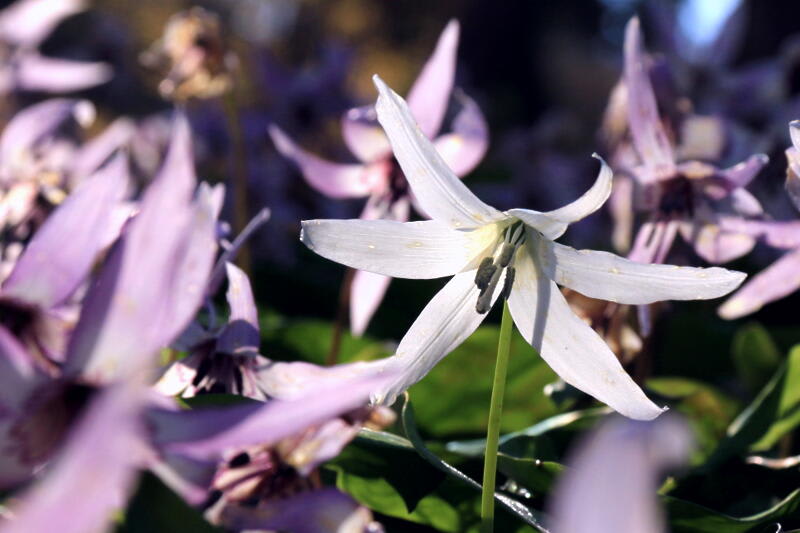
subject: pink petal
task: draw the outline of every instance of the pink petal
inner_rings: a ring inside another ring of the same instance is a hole
[[[15,268],[2,287],[2,294],[45,308],[51,308],[63,302],[86,277],[105,243],[103,229],[111,224],[117,205],[126,191],[129,179],[127,158],[121,154],[113,160],[74,192],[56,209],[36,233],[18,261]]]
[[[483,158],[488,147],[488,127],[485,119],[477,103],[461,91],[455,91],[454,96],[462,107],[453,121],[452,132],[441,136],[434,140],[434,145],[437,151],[456,175],[463,176],[469,173]]]
[[[454,82],[460,28],[457,20],[451,20],[445,28],[439,39],[435,50],[423,68],[409,92],[406,100],[410,109],[420,128],[426,137],[433,138],[439,131],[447,109]]]
[[[269,133],[278,151],[284,156],[297,164],[307,182],[314,188],[323,194],[333,198],[356,198],[369,195],[376,188],[383,188],[388,176],[378,175],[368,171],[368,167],[358,164],[337,164],[322,159],[303,150],[298,146],[276,126],[272,125],[269,129]]]
[[[644,165],[652,169],[658,169],[659,173],[670,174],[674,166],[674,157],[673,148],[663,128],[660,118],[644,55],[639,20],[636,16],[627,23],[625,38],[625,58],[624,77],[627,88],[628,100],[628,117],[632,140]]]
[[[751,236],[741,233],[725,232],[718,223],[696,219],[689,223],[683,223],[680,227],[680,232],[683,238],[694,247],[695,252],[706,261],[713,264],[723,264],[747,254],[755,246],[755,239]]]
[[[53,29],[64,19],[85,9],[86,5],[85,0],[18,0],[0,12],[0,32],[4,41],[20,46],[35,47],[48,36]]]
[[[103,84],[111,79],[113,75],[113,69],[109,64],[98,62],[88,62],[46,57],[38,54],[27,54],[22,58],[17,66],[17,85],[21,90],[57,93],[77,91]]]
[[[383,130],[377,122],[377,118],[373,105],[349,109],[342,118],[342,133],[345,143],[353,154],[362,162],[369,163],[391,156],[391,146]]]
[[[769,303],[785,297],[800,288],[800,250],[796,250],[785,255],[746,283],[718,309],[719,316],[726,319],[735,319],[752,313]]]
[[[364,333],[370,321],[380,304],[391,281],[391,277],[364,271],[357,271],[353,278],[350,296],[350,323],[352,334],[359,336]]]

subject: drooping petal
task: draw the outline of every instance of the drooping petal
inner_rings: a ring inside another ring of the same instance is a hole
[[[301,241],[319,255],[357,269],[395,277],[417,279],[429,279],[451,275],[461,271],[497,241],[498,232],[491,226],[471,231],[454,231],[438,221],[400,222],[381,220],[312,220],[302,222]]]
[[[440,36],[433,54],[428,60],[407,95],[408,104],[424,135],[430,138],[436,135],[440,128],[447,109],[454,82],[460,28],[457,20],[451,20],[447,25]]]
[[[539,353],[548,364],[564,381],[604,403],[626,416],[636,419],[648,420],[656,417],[664,411],[651,401],[625,371],[617,358],[595,331],[574,314],[555,283],[546,277],[535,263],[530,250],[525,246],[518,251],[515,262],[516,274],[509,302],[510,311],[520,333]]]
[[[680,233],[687,242],[692,245],[696,253],[707,262],[714,264],[723,264],[743,256],[750,252],[755,245],[756,239],[747,234],[724,231],[718,223],[699,220],[692,221],[680,224]]]
[[[682,267],[671,265],[638,263],[607,252],[588,250],[578,250],[556,243],[541,240],[538,249],[540,264],[545,275],[557,283],[592,298],[627,304],[639,305],[665,300],[691,300],[716,298],[725,295],[737,288],[747,276],[743,273],[718,267],[706,268]]]
[[[720,227],[725,231],[744,234],[764,239],[767,244],[773,247],[783,249],[791,249],[800,247],[800,221],[790,221],[786,222],[780,221],[747,220],[739,217],[723,217],[720,221]]]
[[[371,393],[382,388],[394,376],[390,371],[382,374],[364,374],[351,379],[328,383],[299,398],[291,400],[271,400],[265,404],[254,403],[227,408],[197,409],[190,411],[163,410],[150,412],[150,418],[156,444],[173,453],[179,453],[195,459],[207,459],[224,457],[226,452],[249,445],[259,444],[268,445],[366,404]]]
[[[691,448],[691,432],[685,423],[668,415],[654,422],[638,422],[616,418],[606,422],[578,447],[568,462],[570,467],[559,481],[550,503],[552,520],[550,526],[553,532],[592,533],[660,533],[664,531],[664,518],[657,500],[658,477],[663,468],[680,465],[686,461]]]
[[[161,171],[144,193],[140,211],[110,254],[96,283],[87,294],[78,324],[70,340],[64,372],[72,377],[82,373],[85,379],[102,381],[139,372],[154,364],[153,355],[186,326],[191,309],[190,299],[195,298],[199,305],[204,292],[205,281],[196,287],[198,276],[192,274],[193,286],[185,285],[181,275],[205,268],[201,260],[202,253],[189,252],[198,242],[207,241],[208,237],[200,228],[195,228],[193,222],[199,219],[204,227],[208,227],[209,206],[192,207],[191,198],[195,182],[189,125],[182,115],[176,120],[173,140]]]
[[[221,525],[227,529],[238,531],[245,530],[269,530],[290,531],[294,533],[332,533],[350,531],[354,533],[371,531],[370,527],[373,522],[371,513],[347,495],[334,488],[325,488],[306,492],[279,501],[267,502],[256,507],[233,505],[228,505],[222,510]]]
[[[371,319],[381,302],[391,281],[391,277],[360,270],[355,273],[352,281],[350,297],[350,327],[353,334],[359,336],[364,333]]]
[[[226,295],[230,311],[229,321],[221,334],[217,343],[217,350],[224,353],[233,354],[244,350],[252,352],[257,351],[260,343],[260,338],[257,308],[254,299],[249,279],[245,273],[233,264],[226,264],[228,283],[228,290]]]
[[[0,32],[4,41],[20,46],[35,47],[48,36],[55,27],[65,18],[85,9],[86,5],[85,0],[60,0],[55,2],[51,0],[19,0],[0,12]]]
[[[376,106],[379,121],[389,137],[395,155],[417,199],[425,212],[435,219],[455,228],[466,228],[478,226],[503,219],[503,214],[479,200],[459,179],[436,151],[433,145],[420,129],[405,102],[376,75],[373,80],[380,94]]]
[[[746,160],[726,169],[721,170],[719,174],[728,184],[731,190],[737,188],[745,187],[753,180],[769,161],[769,157],[764,154],[756,154],[751,156]]]
[[[769,303],[785,297],[800,288],[800,250],[788,253],[764,270],[755,276],[730,298],[719,307],[718,314],[724,319],[735,319],[752,313]]]
[[[476,102],[462,91],[458,90],[453,93],[455,98],[462,107],[453,120],[452,132],[440,136],[434,139],[433,143],[435,148],[450,169],[458,176],[463,176],[469,173],[481,160],[484,156],[488,147],[489,140],[488,127],[486,120]]]
[[[613,170],[596,154],[592,155],[601,162],[601,169],[593,186],[578,199],[565,206],[549,212],[540,212],[523,209],[511,209],[505,214],[518,218],[541,233],[549,239],[555,239],[561,236],[566,230],[569,224],[576,222],[590,215],[602,206],[608,198],[612,190]]]
[[[628,22],[626,29],[624,49],[625,56],[624,77],[628,92],[628,118],[632,140],[644,166],[668,173],[674,166],[674,156],[672,144],[668,138],[661,122],[644,54],[639,19],[635,17]]]
[[[77,91],[102,84],[110,80],[113,75],[113,69],[109,64],[101,62],[89,62],[47,57],[36,53],[25,55],[17,65],[16,76],[16,84],[20,90],[54,93],[61,93]]]
[[[141,395],[132,387],[124,385],[100,393],[70,435],[58,458],[42,479],[22,496],[19,506],[14,510],[13,517],[0,525],[1,533],[56,531],[67,533],[100,533],[109,529],[114,512],[125,507],[127,495],[135,478],[138,457],[141,451],[141,429],[137,415]]]
[[[152,386],[155,390],[166,396],[176,396],[180,394],[191,385],[197,374],[197,370],[206,355],[203,353],[194,353],[183,358],[173,362],[164,372],[157,382]]]
[[[51,308],[62,302],[72,293],[88,274],[105,242],[102,229],[110,225],[117,206],[128,186],[128,164],[125,155],[119,155],[76,190],[56,209],[36,233],[18,261],[13,271],[2,287],[2,294],[45,308]]]
[[[458,273],[436,294],[419,315],[400,342],[395,355],[383,360],[383,366],[397,373],[398,377],[383,390],[377,391],[373,396],[373,402],[388,404],[393,403],[397,396],[419,381],[441,360],[473,333],[485,318],[487,314],[477,313],[476,306],[480,292],[475,283],[475,270]],[[492,303],[497,299],[500,289],[493,294]],[[501,288],[505,280],[501,279],[497,286]]]
[[[369,195],[373,190],[385,186],[377,174],[369,171],[367,166],[360,164],[342,164],[326,161],[300,148],[281,130],[277,126],[271,125],[269,129],[269,133],[278,151],[285,157],[291,160],[297,165],[308,184],[321,193],[332,198],[357,198]]]
[[[351,152],[363,163],[369,163],[391,156],[391,147],[385,133],[377,122],[377,116],[373,105],[349,109],[342,118],[342,133],[344,141]]]

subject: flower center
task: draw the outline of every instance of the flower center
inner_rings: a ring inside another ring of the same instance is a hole
[[[516,251],[525,242],[525,227],[521,221],[511,225],[504,230],[503,239],[496,247],[493,255],[483,259],[478,267],[475,278],[475,284],[480,291],[476,305],[476,311],[480,314],[485,314],[491,309],[493,294],[504,270],[506,273],[502,294],[502,298],[508,298],[513,283],[515,272],[513,263]]]

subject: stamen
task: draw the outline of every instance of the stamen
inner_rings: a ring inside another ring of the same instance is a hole
[[[477,270],[475,278],[475,283],[479,290],[484,291],[488,286],[497,268],[493,263],[492,257],[485,257],[481,262],[479,267]]]
[[[507,300],[510,296],[513,284],[515,277],[515,269],[513,266],[506,269],[506,275],[503,286],[502,290],[501,297],[502,298]]]

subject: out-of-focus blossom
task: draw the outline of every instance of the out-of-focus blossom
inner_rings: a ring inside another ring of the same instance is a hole
[[[124,157],[118,156],[88,179],[56,209],[37,232],[16,261],[8,277],[0,286],[0,325],[8,330],[39,364],[42,370],[53,370],[53,362],[62,360],[68,334],[74,325],[75,306],[70,304],[70,298],[84,282],[99,255],[118,235],[125,218],[115,216],[123,206],[122,201],[128,185],[127,163]]]
[[[723,229],[719,224],[720,217],[741,216],[753,217],[763,213],[760,204],[745,188],[769,160],[764,154],[757,154],[725,170],[695,159],[682,161],[680,152],[660,118],[642,46],[638,19],[634,18],[627,25],[625,45],[625,104],[632,147],[636,151],[616,159],[616,165],[632,178],[631,185],[615,191],[615,195],[630,195],[628,199],[617,198],[612,204],[621,208],[614,211],[618,224],[632,224],[631,208],[649,213],[649,217],[639,230],[629,257],[635,261],[660,263],[665,260],[675,238],[678,233],[691,245],[699,256],[711,263],[725,263],[743,255],[751,250],[755,243],[751,236]],[[702,140],[708,136],[701,132],[695,137]]]
[[[692,448],[691,432],[682,420],[669,415],[652,422],[633,421],[616,418],[606,422],[579,446],[555,490],[550,504],[551,512],[550,530],[554,533],[664,533],[665,522],[657,497],[659,477],[664,469],[677,467],[685,463]]]
[[[301,149],[275,125],[270,128],[270,135],[279,151],[297,164],[308,183],[321,193],[332,198],[369,198],[361,215],[362,220],[408,221],[410,206],[415,201],[401,170],[393,159],[389,140],[377,124],[373,105],[348,110],[342,120],[342,133],[347,146],[360,162],[352,164],[342,164],[326,161]],[[462,92],[453,90],[459,29],[457,21],[451,21],[441,35],[435,51],[424,67],[408,95],[409,104],[425,135],[436,138],[434,142],[436,149],[455,173],[461,177],[474,168],[484,155],[488,142],[487,126],[477,104]],[[383,298],[391,277],[359,270],[353,278],[350,297],[350,325],[354,334],[362,334]],[[452,132],[439,135],[452,93],[460,108],[452,123]],[[415,204],[420,213],[427,216],[424,210]]]
[[[228,91],[233,83],[232,75],[237,63],[235,55],[227,49],[219,18],[211,12],[199,7],[192,8],[174,15],[168,21],[163,35],[141,58],[145,65],[163,72],[163,78],[158,87],[162,97],[177,101],[183,101],[194,98],[203,99],[216,97]]]
[[[430,221],[404,223],[384,220],[315,220],[303,222],[302,242],[320,255],[352,267],[392,276],[418,279],[454,276],[424,309],[400,343],[397,354],[378,363],[399,372],[400,377],[375,395],[377,401],[391,401],[425,374],[478,327],[498,297],[508,298],[509,309],[522,335],[564,380],[631,418],[652,419],[663,411],[650,401],[627,374],[603,340],[571,311],[556,283],[594,298],[630,304],[644,304],[666,299],[692,300],[712,298],[727,294],[741,283],[745,275],[719,268],[701,269],[636,263],[608,253],[573,249],[554,242],[570,224],[591,214],[604,204],[611,190],[612,172],[604,162],[596,183],[580,199],[548,213],[516,208],[503,213],[482,202],[463,185],[419,128],[405,102],[376,76],[375,81],[380,94],[376,107],[379,120],[422,208],[434,218]]]
[[[372,521],[367,511],[354,508],[345,513],[337,504],[328,509],[328,497],[342,503],[341,499],[314,491],[321,487],[307,475],[321,463],[335,456],[357,433],[361,427],[382,428],[394,420],[384,407],[364,407],[372,391],[393,377],[359,363],[326,368],[302,363],[283,363],[278,366],[277,386],[266,403],[256,402],[228,408],[181,410],[170,408],[154,409],[149,412],[150,425],[153,429],[153,443],[159,455],[152,468],[192,504],[205,504],[207,519],[232,527],[240,520],[258,520],[276,525],[292,523],[297,518],[298,508],[314,503],[324,506],[306,510],[308,517],[327,516],[335,521],[322,531],[339,531],[335,528],[351,519],[365,528]],[[309,527],[317,522],[309,518]]]
[[[16,334],[13,323],[0,326],[0,346],[3,382],[0,421],[0,483],[6,487],[24,480],[49,460],[75,419],[98,388],[121,381],[145,381],[152,377],[160,348],[167,346],[188,324],[203,301],[216,250],[216,219],[220,203],[219,192],[201,185],[195,197],[195,182],[188,125],[178,118],[170,151],[159,175],[143,195],[138,212],[108,254],[102,268],[83,299],[79,318],[62,353],[33,354]],[[3,286],[4,297],[32,299],[32,304],[56,306],[75,289],[79,274],[86,276],[104,232],[91,225],[101,213],[108,212],[119,189],[95,177],[66,201],[38,233]],[[106,180],[118,180],[122,158],[110,164]],[[63,246],[65,232],[88,248]],[[98,190],[110,196],[103,202],[98,202]]]
[[[191,397],[203,392],[237,394],[260,400],[266,399],[266,393],[258,384],[258,372],[269,364],[269,360],[259,354],[260,335],[257,310],[248,278],[245,273],[231,263],[226,263],[228,283],[227,299],[230,309],[229,322],[217,331],[210,331],[195,323],[187,330],[179,341],[178,349],[186,347],[190,352],[189,356],[172,363],[155,387],[164,394]]]
[[[6,520],[0,523],[0,533],[58,531],[66,533],[100,533],[109,530],[115,513],[124,508],[138,469],[143,459],[143,440],[144,430],[139,414],[145,394],[134,384],[124,383],[112,386],[97,394],[70,432],[63,446],[42,478],[21,496],[18,505],[13,505]]]
[[[718,310],[720,316],[727,319],[735,319],[752,313],[769,303],[785,297],[800,288],[800,221],[790,221],[786,222],[732,219],[727,219],[722,221],[723,227],[729,227],[734,231],[739,231],[761,239],[768,245],[788,252],[767,268],[752,278],[727,300]],[[790,130],[793,146],[786,150],[788,164],[786,190],[795,207],[800,211],[800,121],[795,121],[790,124]]]
[[[107,82],[112,76],[112,68],[105,63],[76,61],[44,56],[37,50],[39,46],[51,32],[63,19],[85,9],[85,0],[19,0],[0,12],[0,95],[17,90],[38,91],[52,93],[69,92],[88,88]]]

